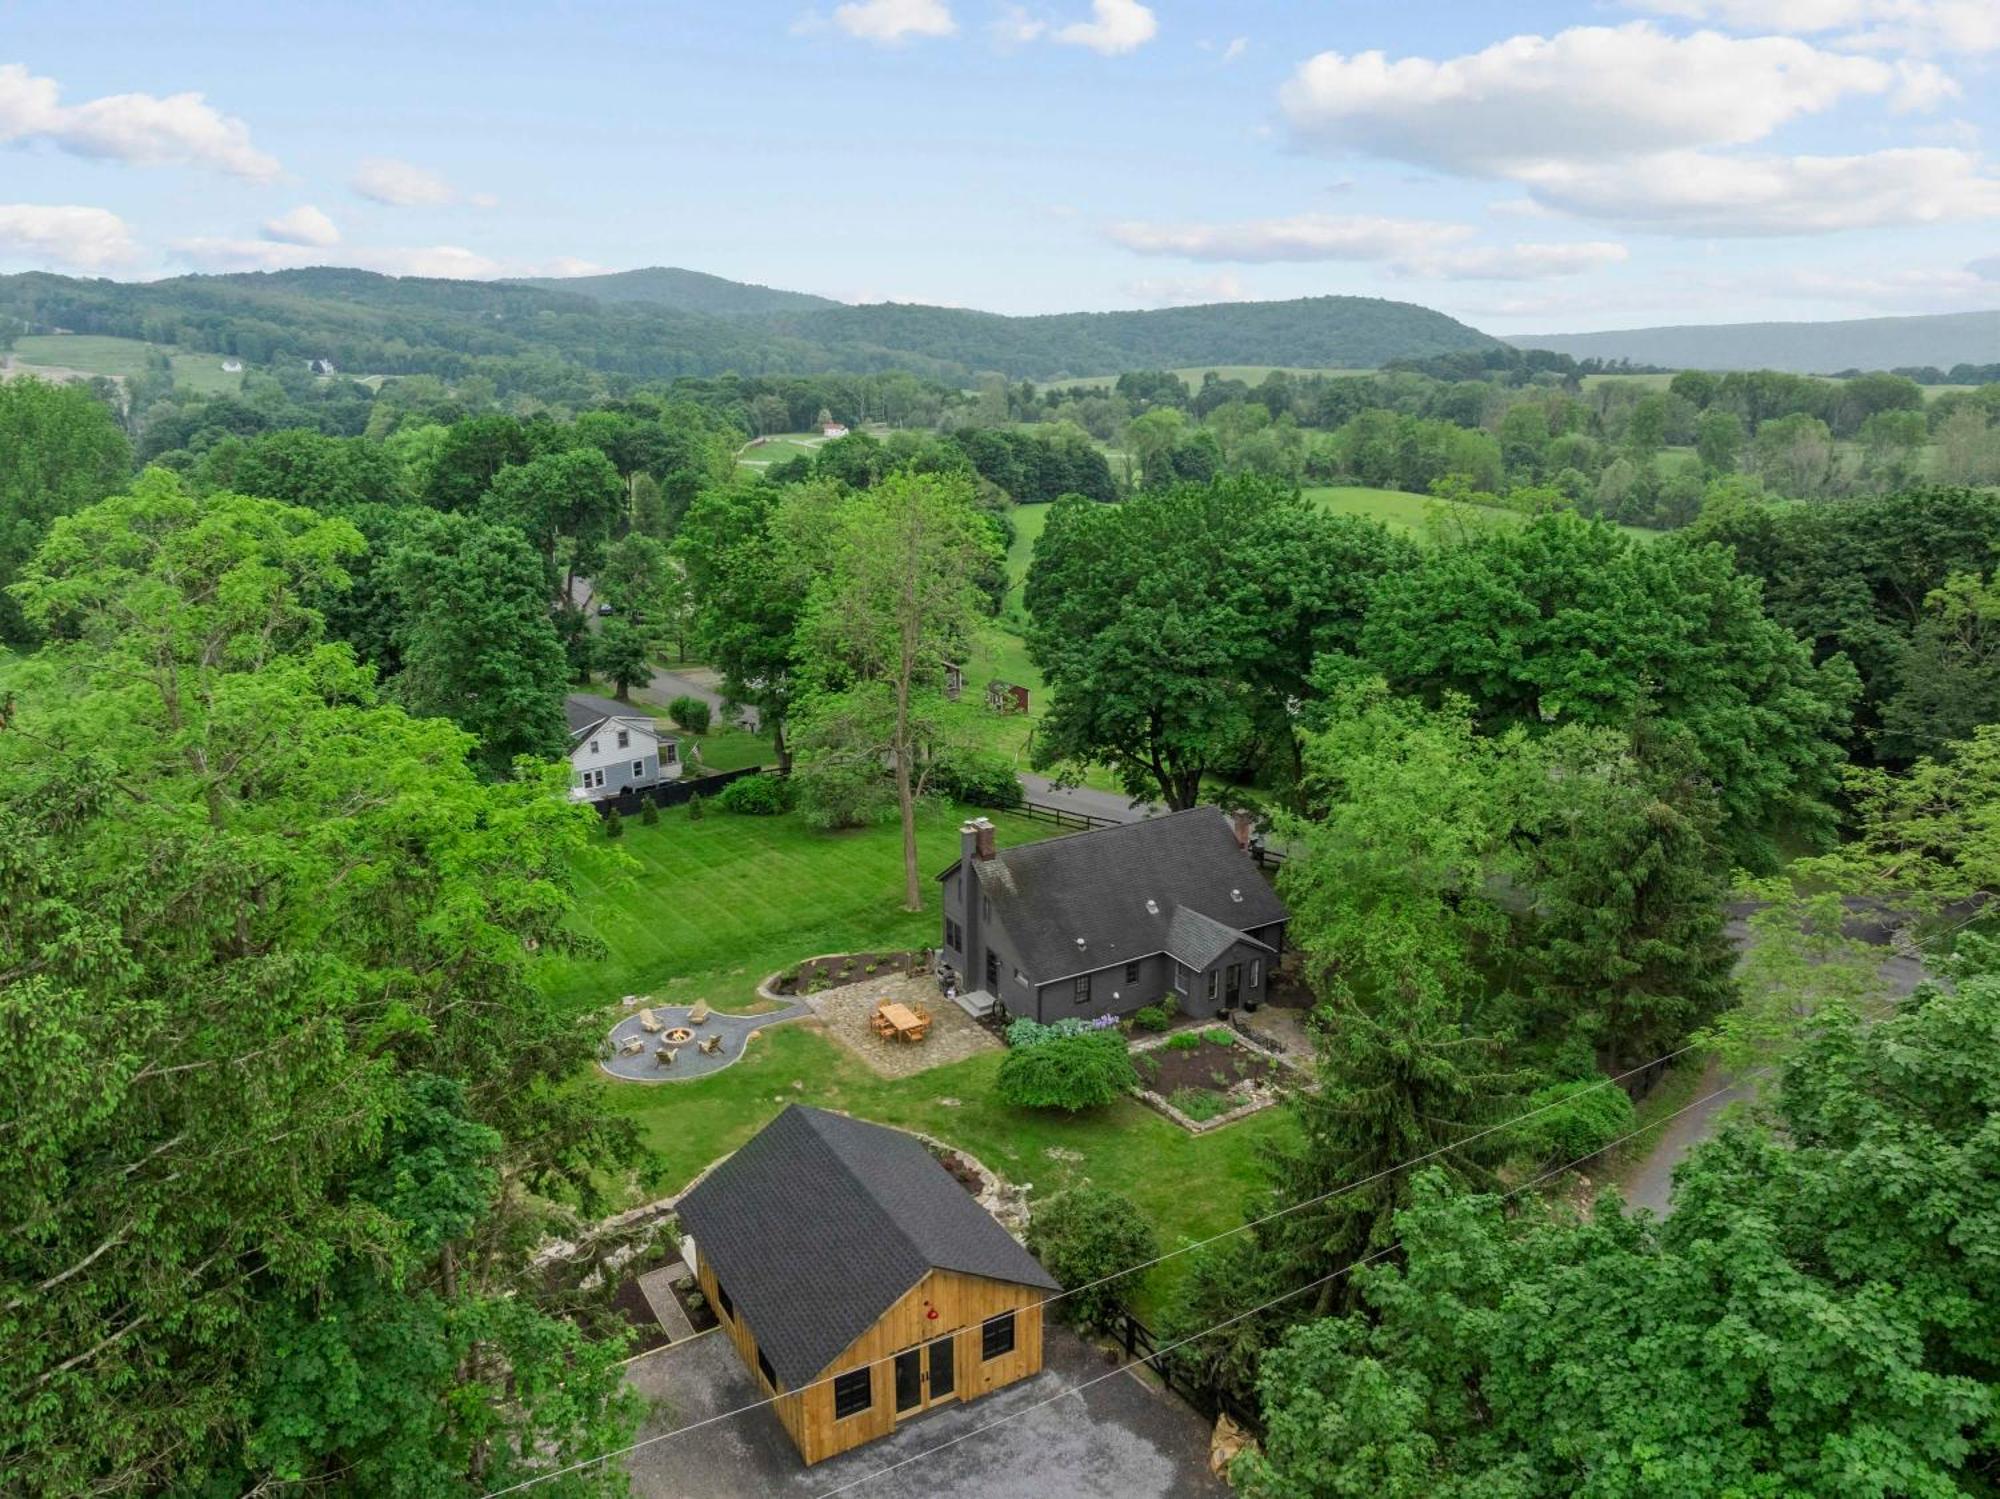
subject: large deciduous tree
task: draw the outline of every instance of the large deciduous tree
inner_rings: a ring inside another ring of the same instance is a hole
[[[52,644],[8,671],[9,712],[0,724],[0,1112],[9,1128],[0,1178],[0,1464],[23,1492],[477,1494],[615,1445],[630,1428],[615,1361],[619,1349],[541,1314],[522,1253],[556,1202],[591,1208],[624,1140],[567,1081],[589,1059],[590,1037],[530,982],[531,951],[569,949],[570,866],[589,846],[590,813],[568,803],[557,770],[498,786],[472,774],[468,734],[384,704],[345,646],[326,645],[311,599],[337,586],[361,539],[345,521],[230,493],[193,497],[156,471],[120,495],[58,522],[14,595]],[[608,1492],[616,1479],[594,1468],[552,1481],[555,1492]]]
[[[54,385],[31,378],[0,382],[0,644],[32,644],[33,634],[15,599],[5,591],[45,537],[53,520],[109,495],[127,480],[132,459],[129,447],[108,407],[80,387]]]
[[[817,586],[801,634],[814,691],[810,763],[889,765],[903,836],[906,909],[921,909],[922,889],[916,840],[916,804],[952,713],[945,682],[947,665],[964,662],[986,611],[978,580],[997,550],[991,529],[974,507],[970,484],[957,476],[898,474],[851,498],[838,509],[829,568]]]

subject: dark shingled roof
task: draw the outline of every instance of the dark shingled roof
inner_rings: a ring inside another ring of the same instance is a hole
[[[1197,971],[1204,970],[1240,941],[1270,951],[1269,946],[1243,932],[1211,919],[1185,906],[1175,907],[1168,924],[1166,951],[1186,966]]]
[[[993,859],[979,863],[979,883],[1034,982],[1043,983],[1174,949],[1177,935],[1213,960],[1228,944],[1211,948],[1217,934],[1188,918],[1199,916],[1237,935],[1288,920],[1289,912],[1259,870],[1240,848],[1227,818],[1219,808],[1205,806],[1131,823],[999,850]],[[1191,966],[1205,967],[1189,954],[1175,953]]]
[[[677,1210],[701,1257],[711,1267],[787,1390],[808,1384],[933,1268],[1054,1290],[1061,1287],[910,1134],[801,1105],[792,1105],[684,1197]]]
[[[574,735],[612,717],[643,717],[630,707],[608,699],[588,694],[572,694],[565,698],[564,708],[568,729]]]

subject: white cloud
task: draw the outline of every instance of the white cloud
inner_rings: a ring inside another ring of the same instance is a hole
[[[1476,53],[1446,59],[1324,52],[1303,63],[1281,91],[1281,105],[1300,143],[1332,150],[1352,149],[1468,175],[1505,175],[1549,161],[1612,160],[1665,151],[1746,144],[1762,139],[1784,124],[1856,96],[1887,98],[1901,108],[1932,104],[1956,91],[1952,81],[1932,66],[1835,53],[1786,37],[1732,38],[1708,31],[1676,38],[1643,21],[1616,27],[1577,27],[1550,36],[1516,35]]]
[[[59,267],[90,272],[106,271],[133,262],[137,252],[127,224],[115,214],[102,208],[68,205],[0,204],[0,257],[25,259],[35,268]]]
[[[1142,278],[1126,283],[1125,290],[1134,299],[1153,307],[1172,307],[1252,300],[1252,295],[1233,273],[1221,273],[1213,276],[1198,278]]]
[[[438,206],[467,203],[477,207],[492,207],[499,201],[491,194],[461,192],[438,173],[397,158],[371,157],[359,163],[348,185],[357,194],[372,201],[393,207]]]
[[[1053,40],[1063,44],[1083,46],[1108,56],[1129,53],[1153,39],[1159,29],[1152,9],[1136,0],[1092,0],[1092,19],[1063,26],[1053,33]]]
[[[1306,214],[1285,218],[1218,224],[1161,225],[1127,221],[1109,228],[1111,240],[1139,254],[1176,256],[1192,260],[1252,263],[1337,261],[1383,264],[1398,276],[1456,280],[1537,280],[1582,273],[1627,260],[1626,247],[1608,241],[1501,245],[1474,245],[1475,230],[1467,224],[1428,220]]]
[[[283,243],[302,246],[325,247],[337,244],[341,238],[338,228],[324,212],[312,205],[302,205],[264,223],[261,230],[266,239]]]
[[[852,36],[873,42],[894,44],[912,37],[948,37],[956,32],[956,23],[945,0],[850,0],[837,6],[832,14],[834,23]]]
[[[2000,255],[1979,258],[1969,263],[1966,269],[1987,281],[2000,281]]]
[[[1249,45],[1249,37],[1239,36],[1232,39],[1223,49],[1221,59],[1224,63],[1234,62],[1244,55]]]
[[[1692,151],[1666,152],[1623,163],[1546,162],[1518,173],[1538,202],[1575,214],[1668,233],[1713,236],[1777,236],[2000,217],[2000,177],[1989,175],[1976,155],[1947,147],[1896,148],[1854,156],[1734,156]]]
[[[1047,22],[1032,15],[1020,5],[1008,5],[990,25],[989,30],[996,44],[1004,49],[1030,44],[1042,37],[1048,29]]]
[[[507,276],[571,276],[601,273],[606,268],[594,262],[567,256],[538,261],[502,260],[456,245],[392,246],[324,246],[275,240],[218,236],[183,238],[170,246],[176,258],[199,270],[212,272],[267,271],[335,265],[399,276],[481,280]]]
[[[1835,33],[1834,44],[1846,47],[1903,52],[1973,54],[2000,50],[2000,8],[1990,0],[1626,0],[1627,7],[1714,24],[1734,30],[1813,35]]]
[[[220,113],[196,91],[162,97],[143,93],[112,94],[73,107],[61,104],[59,85],[52,79],[31,75],[23,64],[0,64],[0,144],[44,141],[67,154],[120,161],[141,166],[180,165],[202,166],[255,181],[268,181],[278,176],[278,161],[254,147],[244,121]]]

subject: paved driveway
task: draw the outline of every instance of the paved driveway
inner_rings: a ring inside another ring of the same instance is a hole
[[[1062,1327],[1050,1326],[1043,1373],[965,1405],[949,1405],[906,1423],[886,1438],[807,1469],[769,1409],[756,1410],[642,1448],[626,1459],[633,1493],[643,1499],[759,1499],[768,1495],[812,1499],[848,1484],[853,1499],[1223,1499],[1230,1491],[1207,1471],[1208,1425],[1181,1403],[1121,1371],[1076,1393],[1064,1394],[1110,1370],[1100,1354]],[[655,1403],[639,1439],[754,1401],[759,1395],[724,1335],[712,1333],[637,1360],[629,1366],[628,1380]],[[870,1480],[869,1475],[1014,1413],[1014,1418]]]

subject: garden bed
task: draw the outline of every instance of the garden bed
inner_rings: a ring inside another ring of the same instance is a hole
[[[931,1153],[954,1179],[971,1195],[977,1198],[987,1189],[987,1178],[978,1166],[960,1153],[952,1150],[940,1150],[934,1147]]]
[[[889,975],[903,975],[925,955],[920,951],[896,951],[825,955],[809,959],[774,976],[764,985],[766,992],[775,996],[794,997]]]
[[[1194,1028],[1132,1047],[1133,1062],[1141,1083],[1137,1097],[1175,1122],[1198,1133],[1257,1111],[1275,1102],[1290,1066],[1284,1059],[1222,1024]]]
[[[622,1279],[612,1297],[610,1308],[613,1314],[631,1328],[633,1336],[626,1350],[628,1356],[643,1354],[668,1345],[670,1341],[639,1284],[637,1276],[628,1276]]]
[[[696,1277],[690,1274],[673,1281],[670,1290],[688,1317],[693,1330],[697,1334],[707,1331],[719,1325],[719,1320],[700,1289]]]

